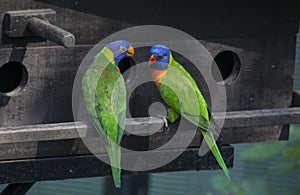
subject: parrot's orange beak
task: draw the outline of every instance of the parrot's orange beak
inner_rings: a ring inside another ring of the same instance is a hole
[[[119,68],[119,67],[116,66],[116,70],[119,72],[121,72]]]
[[[156,62],[157,58],[155,55],[151,55],[151,56],[148,63],[149,65],[155,62]]]
[[[131,46],[130,46],[127,51],[126,53],[126,57],[132,57],[134,54],[134,48]]]

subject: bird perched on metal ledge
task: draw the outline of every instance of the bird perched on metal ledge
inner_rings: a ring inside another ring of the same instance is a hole
[[[103,138],[110,162],[114,183],[117,188],[121,188],[121,151],[120,144],[125,127],[126,111],[126,85],[118,67],[120,61],[126,57],[130,57],[134,55],[134,49],[128,41],[120,40],[108,44],[96,55],[92,63],[86,71],[82,79],[82,88],[84,101],[92,123],[99,135]]]
[[[167,118],[171,123],[178,119],[180,114],[189,121],[200,128],[205,141],[228,179],[231,180],[228,169],[222,157],[218,148],[212,132],[208,131],[210,123],[209,113],[206,102],[200,90],[192,77],[183,66],[174,59],[171,50],[163,45],[153,45],[150,50],[150,54],[149,65],[152,77],[156,86],[160,92],[163,99],[169,107],[167,111],[168,115]]]

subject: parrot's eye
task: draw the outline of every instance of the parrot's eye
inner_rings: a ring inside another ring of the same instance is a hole
[[[158,56],[159,59],[163,59],[167,56],[165,55],[161,55],[163,56]]]
[[[121,46],[120,45],[119,51],[122,53],[127,51],[127,49],[125,47]]]

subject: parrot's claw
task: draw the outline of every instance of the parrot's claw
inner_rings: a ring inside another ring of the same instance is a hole
[[[164,128],[167,129],[168,129],[168,122],[167,117],[162,117],[162,119],[164,123]]]
[[[164,124],[163,128],[165,129],[163,130],[168,130],[169,129],[168,122],[168,117],[164,115],[157,115],[157,117],[162,119]]]

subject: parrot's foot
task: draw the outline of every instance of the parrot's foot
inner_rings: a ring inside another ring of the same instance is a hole
[[[163,128],[165,129],[163,130],[168,130],[169,126],[168,125],[168,117],[165,115],[158,115],[155,117],[161,118],[163,120],[164,124]]]
[[[167,117],[163,117],[162,119],[164,122],[164,127],[167,131],[168,129],[168,122]]]

